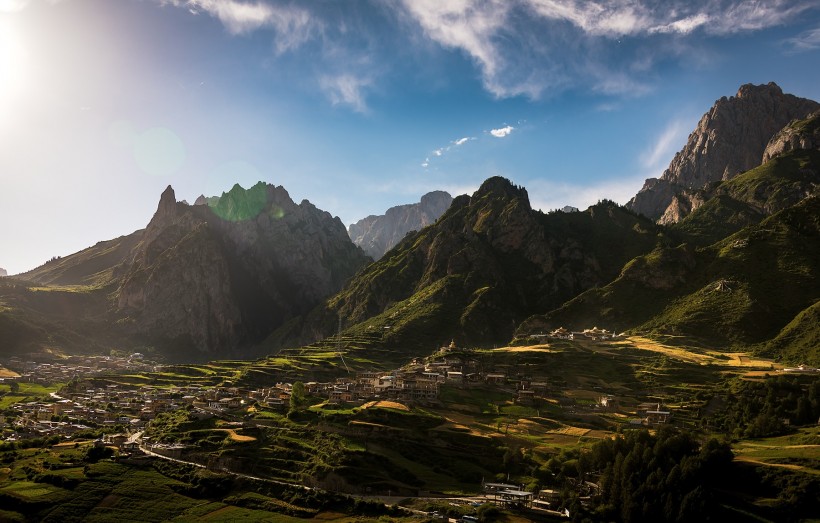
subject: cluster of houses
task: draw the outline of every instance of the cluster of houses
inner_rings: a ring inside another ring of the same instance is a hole
[[[0,427],[10,427],[13,431],[8,440],[22,439],[57,435],[69,437],[92,427],[112,427],[121,426],[130,431],[141,430],[147,422],[161,412],[178,409],[188,401],[193,402],[194,396],[184,396],[187,391],[183,388],[169,389],[150,387],[131,389],[117,385],[109,385],[105,387],[87,387],[75,386],[73,392],[63,392],[63,396],[53,395],[52,401],[36,401],[14,404],[10,408],[14,415],[4,416],[0,414]]]
[[[620,339],[624,334],[617,334],[613,331],[609,331],[595,327],[589,329],[585,329],[581,331],[571,331],[563,327],[560,327],[548,333],[531,334],[530,337],[537,339],[553,339],[576,340],[587,340],[598,341]]]
[[[69,437],[90,427],[123,427],[128,434],[139,431],[159,413],[191,406],[198,411],[219,415],[254,405],[269,409],[285,411],[289,408],[293,384],[281,383],[259,388],[227,387],[194,384],[169,388],[146,386],[136,388],[119,385],[94,386],[92,381],[74,379],[80,374],[92,377],[95,373],[129,370],[132,365],[143,365],[138,354],[128,358],[86,357],[80,367],[66,364],[35,364],[31,362],[14,362],[22,375],[40,371],[42,378],[49,372],[71,372],[72,385],[50,401],[37,401],[12,405],[14,415],[0,416],[0,428],[6,428],[10,439],[29,438],[56,435]],[[437,400],[442,385],[465,386],[487,384],[508,389],[517,404],[533,405],[537,400],[554,396],[558,391],[546,381],[518,376],[510,380],[503,369],[483,369],[471,351],[459,348],[452,342],[439,350],[435,358],[414,359],[411,363],[393,371],[363,371],[328,382],[309,382],[304,384],[306,394],[325,398],[328,404],[360,405],[372,400],[390,400],[406,402],[427,402]],[[637,412],[641,423],[652,425],[666,423],[671,413],[657,404],[638,405]],[[594,408],[600,410],[617,410],[619,406],[614,397],[606,395],[600,397]],[[584,336],[614,336],[605,330],[589,329]],[[558,403],[566,408],[575,409],[571,398],[559,398]],[[554,331],[551,335],[565,335]]]
[[[134,353],[126,357],[110,356],[72,356],[50,362],[41,362],[25,360],[16,356],[12,357],[5,361],[6,366],[15,369],[18,376],[11,378],[5,378],[5,381],[13,381],[45,384],[57,382],[67,382],[75,378],[120,372],[140,372],[156,370],[155,366],[145,363],[142,353]]]
[[[789,367],[783,368],[781,372],[787,373],[808,374],[813,374],[820,373],[820,369],[806,366],[807,365],[801,364],[796,367]]]

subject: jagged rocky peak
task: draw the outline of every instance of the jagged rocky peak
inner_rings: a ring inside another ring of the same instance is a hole
[[[722,97],[704,114],[682,150],[678,152],[659,179],[647,179],[641,191],[626,205],[631,209],[651,218],[665,222],[676,221],[686,215],[680,212],[697,207],[696,202],[690,201],[695,193],[712,182],[731,179],[738,174],[759,165],[767,145],[774,135],[792,120],[801,119],[820,108],[817,102],[784,93],[774,82],[764,85],[743,84],[734,97]]]
[[[177,203],[174,190],[171,185],[168,185],[161,195],[157,210],[155,214],[155,219],[162,219],[176,216],[176,205]]]
[[[124,274],[118,293],[117,312],[134,332],[162,343],[172,340],[181,347],[209,353],[234,350],[258,341],[283,322],[307,311],[336,291],[370,260],[349,239],[341,222],[306,201],[296,206],[284,188],[260,182],[247,190],[237,184],[219,197],[204,198],[200,204],[191,206],[176,202],[174,192],[170,187],[163,192],[158,209]]]
[[[368,255],[377,260],[404,238],[409,232],[421,229],[435,222],[451,205],[453,198],[449,193],[442,191],[432,191],[422,196],[419,203],[401,205],[388,209],[384,215],[371,215],[349,226],[348,233],[352,241],[363,249]]]

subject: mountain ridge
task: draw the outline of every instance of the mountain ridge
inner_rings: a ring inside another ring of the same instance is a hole
[[[474,194],[457,196],[446,213],[433,225],[409,235],[385,256],[356,275],[343,291],[330,298],[288,333],[280,336],[275,344],[309,343],[334,332],[340,315],[351,332],[362,334],[379,332],[385,344],[412,350],[455,338],[461,342],[485,345],[509,341],[516,324],[535,311],[554,307],[582,291],[604,283],[615,277],[624,263],[657,242],[656,227],[648,220],[610,202],[602,202],[582,212],[545,214],[531,209],[527,190],[500,176],[487,179]]]
[[[738,174],[758,166],[772,137],[795,119],[802,119],[820,108],[819,102],[786,94],[773,82],[763,85],[743,84],[734,97],[721,97],[701,118],[696,128],[689,136],[686,145],[675,156],[660,178],[647,179],[642,189],[627,203],[627,207],[662,223],[675,223],[702,202],[693,193],[713,182],[729,180]]]

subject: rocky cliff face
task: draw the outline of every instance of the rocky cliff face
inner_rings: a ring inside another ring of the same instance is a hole
[[[419,230],[435,222],[449,207],[452,201],[451,195],[443,191],[434,191],[424,195],[419,203],[398,206],[388,209],[384,215],[377,216],[371,215],[349,226],[348,231],[351,240],[375,260],[379,259],[389,250],[397,244],[411,231]]]
[[[734,97],[719,99],[701,119],[697,127],[690,135],[685,147],[676,154],[669,167],[659,179],[648,179],[642,189],[626,206],[661,223],[675,223],[702,203],[695,198],[696,191],[707,186],[712,182],[731,179],[738,174],[759,165],[772,136],[794,119],[801,119],[820,108],[817,102],[786,94],[774,83],[756,86],[750,84],[742,85]]]
[[[291,317],[306,312],[325,297],[340,289],[345,281],[368,262],[364,253],[350,242],[341,222],[305,200],[297,206],[283,188],[260,183],[247,191],[238,186],[205,204],[191,206],[176,201],[173,189],[169,186],[162,195],[157,209],[128,265],[118,292],[117,310],[121,320],[136,332],[155,340],[170,341],[183,348],[209,352],[230,352],[243,344],[259,340]]]

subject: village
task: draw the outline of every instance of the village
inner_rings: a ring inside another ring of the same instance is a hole
[[[109,356],[95,355],[79,356],[75,355],[46,362],[26,360],[14,355],[1,363],[14,371],[5,376],[0,376],[0,383],[12,381],[44,384],[66,382],[81,377],[85,378],[97,375],[130,372],[146,372],[157,371],[158,365],[146,362],[143,353],[133,353],[127,356]]]
[[[4,441],[57,436],[67,439],[97,432],[132,434],[142,430],[159,413],[188,407],[203,414],[228,418],[234,421],[252,418],[251,412],[265,410],[284,413],[290,408],[293,383],[281,382],[264,387],[219,386],[192,383],[182,386],[129,385],[107,384],[99,387],[87,378],[139,371],[161,371],[162,367],[143,363],[142,355],[136,354],[125,358],[101,357],[79,357],[59,363],[38,363],[11,359],[9,365],[19,368],[19,376],[5,381],[69,382],[68,386],[47,398],[14,404],[0,414],[0,427]],[[548,398],[572,415],[584,410],[591,412],[613,412],[623,410],[618,399],[611,394],[601,393],[594,402],[581,405],[562,395],[559,387],[544,378],[516,375],[506,368],[484,368],[472,350],[459,347],[453,341],[425,359],[417,358],[394,371],[362,371],[327,382],[303,382],[305,395],[312,397],[323,405],[357,407],[369,402],[386,400],[408,403],[437,403],[442,386],[463,387],[490,387],[509,393],[511,403],[530,406]],[[641,404],[629,410],[632,425],[655,425],[669,422],[672,413],[659,402]],[[597,329],[589,329],[578,334],[597,339],[615,334]],[[554,338],[575,334],[560,328],[549,335]]]

